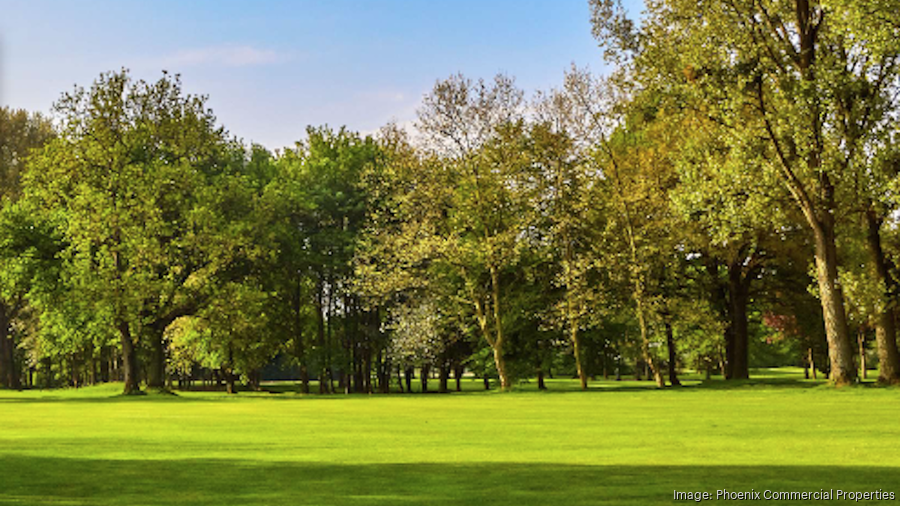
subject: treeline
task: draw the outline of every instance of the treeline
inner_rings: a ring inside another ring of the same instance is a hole
[[[484,81],[456,75],[440,81],[423,97],[413,129],[388,125],[371,137],[325,127],[309,128],[305,139],[277,153],[231,138],[201,97],[183,93],[179,77],[166,74],[153,83],[135,80],[125,71],[104,74],[88,88],[65,93],[53,108],[56,121],[22,111],[0,110],[0,387],[53,386],[123,380],[125,393],[190,386],[195,380],[221,380],[232,393],[238,380],[257,388],[268,365],[287,366],[306,393],[411,391],[413,376],[437,377],[440,392],[467,370],[508,390],[515,382],[557,374],[578,377],[584,389],[595,375],[633,375],[677,386],[679,369],[690,368],[732,379],[748,378],[751,366],[799,364],[843,386],[877,365],[880,383],[900,381],[896,333],[897,299],[898,113],[899,5],[889,1],[750,3],[653,2],[637,25],[614,0],[591,0],[594,32],[616,70],[605,79],[573,66],[559,87],[527,97],[507,75]]]

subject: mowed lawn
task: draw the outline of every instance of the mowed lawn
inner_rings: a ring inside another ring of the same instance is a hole
[[[548,392],[536,392],[532,383],[509,393],[477,391],[479,381],[468,382],[464,393],[355,396],[303,396],[280,388],[281,393],[243,393],[230,397],[222,393],[196,392],[128,398],[117,397],[119,385],[52,391],[0,392],[0,504],[145,505],[180,504],[225,505],[536,505],[673,504],[673,491],[761,490],[794,491],[828,489],[893,491],[900,500],[900,389],[863,386],[840,389],[801,379],[802,372],[779,370],[766,379],[734,384],[692,381],[684,388],[657,390],[644,381],[596,382],[588,392],[578,392],[574,381],[552,380]],[[855,504],[879,504],[883,501],[861,501]]]

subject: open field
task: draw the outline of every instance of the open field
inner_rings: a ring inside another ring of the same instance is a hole
[[[551,380],[549,392],[536,392],[532,383],[508,394],[478,391],[474,380],[461,395],[303,396],[292,393],[244,393],[231,397],[218,393],[197,392],[129,398],[117,396],[120,384],[61,391],[0,391],[0,504],[67,504],[128,505],[197,504],[321,505],[419,504],[532,505],[672,504],[673,491],[762,490],[795,491],[827,489],[900,491],[900,389],[863,386],[840,389],[801,379],[802,371],[773,371],[766,380],[734,384],[692,381],[683,389],[655,390],[646,382],[597,382],[589,392],[578,392],[574,380]]]

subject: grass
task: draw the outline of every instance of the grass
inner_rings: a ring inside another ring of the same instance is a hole
[[[672,504],[673,491],[762,490],[795,491],[827,489],[892,491],[900,500],[900,452],[900,389],[863,386],[840,389],[802,379],[802,370],[767,371],[764,378],[736,383],[688,380],[685,388],[657,390],[646,382],[595,382],[589,392],[580,392],[572,380],[550,380],[550,392],[539,392],[529,383],[508,394],[479,391],[480,381],[466,381],[466,392],[451,395],[301,396],[289,384],[272,389],[283,393],[243,393],[232,397],[209,391],[127,398],[117,395],[120,385],[51,391],[0,392],[0,504],[145,505],[179,504],[204,505],[242,504],[267,505],[539,505]],[[856,504],[879,504],[883,501],[860,501]]]

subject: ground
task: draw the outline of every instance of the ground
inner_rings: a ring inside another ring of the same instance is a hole
[[[761,371],[765,378],[737,383],[688,381],[684,388],[657,390],[645,381],[595,382],[589,392],[578,392],[575,380],[551,380],[549,392],[539,392],[529,383],[508,394],[478,391],[479,381],[466,382],[467,392],[453,394],[346,396],[301,396],[282,384],[272,393],[244,393],[230,397],[222,393],[196,392],[128,398],[117,396],[119,384],[73,390],[0,392],[0,504],[145,505],[427,505],[623,505],[673,504],[673,491],[803,491],[836,490],[893,492],[900,501],[900,389],[863,386],[835,389],[821,382],[802,381],[802,370]],[[811,504],[816,501],[781,501],[776,504]],[[865,500],[854,504],[884,504]]]

